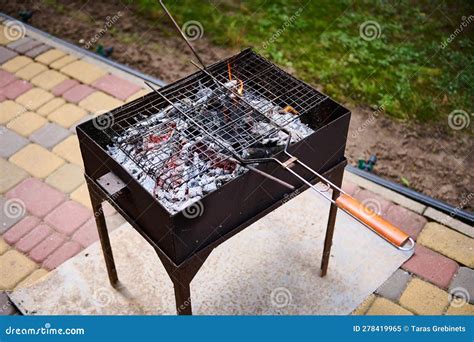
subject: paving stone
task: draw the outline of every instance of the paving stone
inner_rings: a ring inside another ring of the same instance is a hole
[[[449,303],[449,294],[439,288],[420,279],[414,278],[408,285],[400,298],[400,304],[416,314],[423,315],[441,315]]]
[[[351,196],[355,196],[353,195],[358,192],[360,189],[357,185],[349,181],[344,181],[342,185],[342,189]]]
[[[412,315],[412,313],[404,308],[400,306],[385,298],[377,297],[366,313],[366,315]]]
[[[30,80],[47,69],[47,67],[40,63],[36,63],[34,62],[29,64],[18,70],[15,74],[16,76],[21,78],[25,80]]]
[[[20,46],[29,42],[32,41],[32,38],[23,36],[23,37],[14,40],[7,44],[7,47],[11,49],[16,51],[16,49]]]
[[[7,193],[7,198],[18,198],[24,202],[28,211],[32,214],[38,217],[43,217],[65,200],[65,195],[59,191],[35,178],[28,178]]]
[[[81,245],[74,241],[68,241],[51,254],[43,263],[43,265],[46,269],[51,270],[57,267],[61,264],[81,251]]]
[[[23,56],[18,56],[9,60],[3,64],[2,63],[2,68],[7,71],[14,73],[21,69],[34,61],[31,58]]]
[[[40,223],[40,219],[34,216],[26,216],[8,230],[3,236],[4,240],[11,245],[13,245],[16,243],[24,236],[28,233]]]
[[[146,89],[142,89],[140,90],[131,96],[126,99],[125,102],[128,103],[144,96],[150,93],[152,91],[147,89]]]
[[[52,93],[56,96],[61,96],[68,90],[79,84],[80,83],[76,80],[71,79],[67,79],[57,85],[52,89]]]
[[[29,144],[10,157],[9,161],[29,172],[33,176],[39,178],[45,178],[63,164],[64,160],[58,157],[58,156],[39,145],[35,144]]]
[[[91,210],[90,210],[85,207],[74,201],[66,201],[59,206],[46,216],[44,220],[59,232],[68,235],[72,234],[75,230],[85,223],[91,216],[92,214]]]
[[[26,253],[33,249],[37,245],[53,232],[53,231],[48,225],[41,223],[18,241],[15,245],[15,248],[21,252]]]
[[[376,294],[391,300],[397,302],[407,285],[411,278],[410,274],[400,269],[398,269],[390,278],[385,281],[383,285],[376,290]]]
[[[77,57],[72,55],[66,55],[54,61],[54,62],[49,65],[51,68],[59,70],[60,69],[73,62],[77,60]]]
[[[84,206],[90,209],[92,209],[92,205],[90,201],[90,197],[86,183],[84,183],[79,187],[75,190],[75,191],[71,193],[70,198],[80,203]]]
[[[19,134],[26,137],[46,124],[47,120],[41,116],[33,112],[25,112],[9,122],[6,127],[14,131]]]
[[[79,125],[83,123],[92,119],[93,119],[93,116],[88,114],[89,115],[87,115],[83,117],[78,121],[73,124],[69,129],[72,133],[77,133],[76,128]]]
[[[45,276],[49,273],[47,270],[43,269],[37,269],[15,287],[15,290],[21,288],[27,287],[32,285]]]
[[[56,145],[70,135],[71,133],[70,131],[60,126],[55,123],[50,123],[45,125],[41,128],[37,130],[30,136],[30,140],[46,148],[46,149],[50,149]]]
[[[25,35],[21,34],[24,33],[17,30],[17,31],[13,32],[13,36],[12,34],[7,34],[8,30],[7,26],[3,25],[0,25],[0,45],[5,45],[9,44],[14,41],[22,38]],[[11,20],[5,19],[2,17],[0,17],[0,20],[2,20],[2,22],[6,24],[8,22],[13,21]],[[14,19],[13,22],[15,22]]]
[[[14,118],[27,111],[24,107],[14,101],[8,100],[0,103],[0,124],[4,124],[8,122]]]
[[[474,227],[468,225],[454,218],[449,215],[443,213],[428,206],[423,215],[433,220],[438,222],[443,225],[451,228],[455,230],[472,238],[474,238]]]
[[[377,297],[373,294],[372,294],[364,300],[351,314],[352,315],[365,315],[368,310]]]
[[[57,232],[53,232],[35,247],[30,251],[29,256],[32,260],[38,263],[42,263],[45,259],[65,242],[66,238],[65,236]]]
[[[2,126],[0,136],[0,157],[7,158],[9,157],[19,150],[28,143],[28,140],[12,131]]]
[[[51,47],[45,44],[42,44],[32,49],[25,53],[25,56],[32,58],[34,58],[43,53],[51,49]]]
[[[41,42],[40,42],[36,40],[32,39],[30,41],[23,44],[14,49],[17,52],[22,54],[26,54],[29,51],[41,45]]]
[[[53,111],[65,104],[65,100],[57,97],[52,99],[48,102],[43,105],[36,111],[39,115],[46,116],[52,112]]]
[[[53,152],[70,162],[79,166],[83,168],[83,163],[81,154],[78,140],[76,135],[71,135],[53,148]]]
[[[3,238],[0,238],[0,255],[4,254],[8,249],[10,249],[9,243],[8,245]]]
[[[14,225],[21,220],[25,213],[25,205],[20,199],[16,198],[8,198],[0,197],[0,209],[1,207],[0,216],[0,234],[3,234]]]
[[[70,127],[88,113],[85,110],[71,103],[67,103],[52,112],[48,115],[48,119],[59,124],[60,125],[66,128]]]
[[[50,93],[43,89],[35,87],[20,96],[16,100],[16,102],[33,111],[37,109],[43,105],[51,100],[54,96]]]
[[[11,250],[0,256],[0,289],[5,290],[11,290],[22,280],[32,272],[36,268],[36,264],[31,260],[22,254],[15,250]]]
[[[59,84],[67,79],[67,77],[57,71],[49,69],[39,74],[33,78],[31,79],[31,83],[37,86],[47,90],[50,90]]]
[[[17,79],[14,74],[11,73],[3,70],[0,70],[0,88],[2,88],[9,84],[10,84]]]
[[[65,92],[62,97],[69,102],[74,103],[78,103],[86,97],[95,91],[94,89],[86,85],[82,84],[78,84]]]
[[[107,74],[95,81],[92,85],[96,88],[105,92],[121,100],[125,100],[134,94],[138,92],[141,88],[137,85],[128,81],[111,74]]]
[[[459,316],[463,315],[468,316],[474,316],[474,305],[466,303],[465,305],[459,306],[456,305],[454,306],[451,304],[448,308],[445,314],[446,315],[455,315]]]
[[[0,64],[3,64],[9,60],[17,56],[18,54],[12,50],[2,46],[0,46]]]
[[[22,169],[10,163],[6,160],[0,157],[0,193],[5,193],[16,185],[29,175]]]
[[[0,291],[0,316],[5,316],[16,315],[20,312],[19,311],[11,301],[5,291]]]
[[[95,65],[86,62],[81,60],[73,62],[60,69],[63,73],[76,79],[86,84],[90,84],[106,74],[107,72],[103,69]]]
[[[467,267],[461,267],[449,287],[450,293],[456,295],[457,291],[462,291],[461,295],[463,294],[467,294],[466,298],[469,303],[474,304],[474,270]]]
[[[415,252],[411,258],[402,265],[403,269],[415,274],[420,277],[434,284],[439,287],[446,289],[457,271],[459,267],[456,262],[419,244],[415,245]]]
[[[52,49],[36,57],[35,60],[36,61],[46,65],[48,65],[52,63],[65,55],[66,54],[62,51],[57,49]]]
[[[98,91],[91,94],[81,101],[79,102],[79,106],[85,109],[95,116],[105,113],[117,107],[122,106],[123,102],[112,97],[102,92]]]
[[[371,209],[378,214],[382,215],[386,214],[389,208],[393,204],[380,196],[370,191],[366,190],[360,190],[353,196],[357,199],[367,207]]]
[[[32,88],[32,85],[27,81],[18,79],[4,88],[0,89],[0,94],[11,100],[13,100]]]
[[[474,239],[470,238],[465,235],[434,222],[430,222],[425,227],[420,234],[418,238],[418,243],[419,243],[434,250],[471,268],[474,268]]]
[[[75,232],[72,237],[73,240],[78,242],[79,243],[84,247],[88,247],[88,246],[96,241],[98,241],[99,237],[95,221],[94,219],[91,219],[88,221]]]
[[[79,187],[84,181],[84,171],[78,166],[70,163],[66,163],[46,178],[45,182],[48,184],[65,193],[69,193],[73,191]]]

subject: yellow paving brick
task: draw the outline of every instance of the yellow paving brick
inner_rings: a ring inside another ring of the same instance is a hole
[[[2,63],[2,68],[5,70],[9,72],[14,73],[34,61],[31,58],[23,56],[18,56],[12,59],[11,59],[3,64]]]
[[[22,169],[4,159],[0,158],[0,193],[4,193],[12,188],[21,181],[29,175]]]
[[[151,90],[145,89],[141,89],[136,93],[132,95],[128,98],[127,98],[125,102],[127,103],[139,98],[148,94],[152,91]]]
[[[19,77],[25,80],[30,80],[47,69],[47,67],[42,64],[38,63],[31,63],[18,70],[15,74],[15,76]]]
[[[413,314],[409,311],[387,299],[382,297],[377,297],[366,313],[366,315],[411,315]]]
[[[72,55],[67,55],[60,58],[49,65],[51,68],[56,69],[58,70],[71,63],[77,60],[77,57],[76,57]]]
[[[75,105],[67,103],[52,112],[48,115],[48,119],[52,121],[57,123],[62,126],[68,128],[78,121],[88,113],[85,110]]]
[[[33,88],[28,91],[17,98],[16,101],[17,102],[25,107],[30,110],[36,110],[44,104],[50,101],[54,96],[50,93],[43,89],[39,88]]]
[[[27,287],[35,283],[49,273],[47,270],[43,269],[37,269],[15,287],[15,290],[21,288]]]
[[[53,49],[41,54],[35,58],[35,61],[39,62],[43,64],[48,65],[62,57],[66,54],[62,51],[57,49]]]
[[[36,111],[39,115],[46,116],[52,112],[53,111],[65,104],[66,102],[64,99],[57,97],[50,100],[50,101],[43,105]]]
[[[92,205],[90,201],[90,198],[88,190],[86,183],[83,183],[80,187],[73,192],[71,193],[70,198],[80,203],[86,207],[92,209]]]
[[[352,315],[363,315],[366,313],[377,297],[373,294],[372,294],[364,300],[352,313]]]
[[[25,170],[33,176],[39,178],[44,178],[53,172],[65,162],[65,161],[41,146],[36,144],[29,144],[10,157],[9,161]]]
[[[467,303],[465,303],[461,305],[457,305],[453,306],[452,302],[444,315],[459,315],[474,316],[474,305],[470,304],[466,302]]]
[[[84,181],[84,172],[78,165],[66,163],[46,178],[45,182],[51,185],[61,191],[65,193],[70,193],[81,185]]]
[[[474,268],[474,239],[434,222],[430,222],[424,227],[417,240],[417,242],[453,259],[471,268]]]
[[[93,116],[102,114],[122,105],[124,103],[117,99],[102,92],[98,91],[91,94],[78,103],[80,104],[78,105],[88,110]]]
[[[78,140],[76,135],[71,135],[53,148],[53,152],[70,162],[79,166],[82,168],[83,166],[82,158],[81,154]]]
[[[76,79],[86,84],[90,84],[106,74],[108,73],[101,68],[97,66],[81,60],[73,62],[60,69],[63,73]]]
[[[32,84],[47,90],[50,90],[65,80],[69,78],[68,77],[61,73],[57,71],[53,70],[47,70],[31,79]]]
[[[19,282],[25,278],[32,272],[36,269],[36,264],[31,260],[27,257],[15,250],[10,250],[0,256],[0,290],[12,290]]]
[[[4,124],[8,122],[18,116],[26,112],[26,108],[19,104],[13,101],[9,100],[1,102],[0,103],[0,124]]]
[[[441,289],[431,284],[416,278],[414,278],[408,285],[404,292],[402,294],[399,301],[401,305],[413,312],[420,315],[440,315],[443,313],[449,302],[449,294]]]
[[[0,237],[0,255],[4,254],[10,247],[3,239],[3,238]]]
[[[7,125],[8,128],[14,131],[23,136],[27,137],[35,131],[40,128],[47,123],[47,120],[41,116],[33,112],[25,112],[9,122]]]

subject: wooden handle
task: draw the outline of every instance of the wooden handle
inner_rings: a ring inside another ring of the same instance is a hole
[[[409,235],[400,229],[390,223],[377,214],[372,210],[348,195],[342,194],[336,199],[336,205],[342,209],[348,212],[365,224],[394,245],[400,247],[409,239]]]

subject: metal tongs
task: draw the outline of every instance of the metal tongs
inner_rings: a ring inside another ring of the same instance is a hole
[[[415,245],[414,241],[408,234],[384,219],[372,210],[366,207],[339,187],[304,163],[297,157],[293,155],[288,151],[291,141],[291,132],[270,120],[270,123],[288,135],[283,153],[289,158],[285,161],[281,161],[275,157],[251,159],[247,159],[241,158],[235,151],[230,151],[233,155],[233,159],[243,166],[284,186],[291,190],[295,190],[294,186],[256,168],[252,165],[268,163],[276,163],[286,171],[302,182],[314,191],[364,225],[400,250],[408,251],[413,249]],[[216,78],[208,71],[206,66],[201,58],[164,4],[162,0],[158,1],[174,25],[201,65],[200,66],[191,61],[194,65],[209,76],[215,83],[221,87],[226,86]],[[322,189],[318,188],[294,170],[296,164],[310,172],[320,180],[326,187]],[[149,83],[145,82],[148,86],[184,115],[202,130],[203,134],[207,134],[205,128],[200,126],[191,116],[185,113],[170,101],[162,93]],[[226,88],[242,101],[249,105],[242,95],[232,89]],[[340,193],[336,200],[329,196],[328,191],[331,189]],[[219,143],[229,150],[228,146],[217,141]],[[215,141],[217,137],[211,136]]]

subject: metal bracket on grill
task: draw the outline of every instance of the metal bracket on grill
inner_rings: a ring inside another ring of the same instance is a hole
[[[294,157],[292,157],[286,161],[282,163],[282,166],[285,168],[291,167],[294,163],[298,161],[298,158],[293,156]]]
[[[111,196],[117,193],[126,187],[126,184],[117,176],[112,172],[110,172],[100,177],[96,180],[107,193]]]

